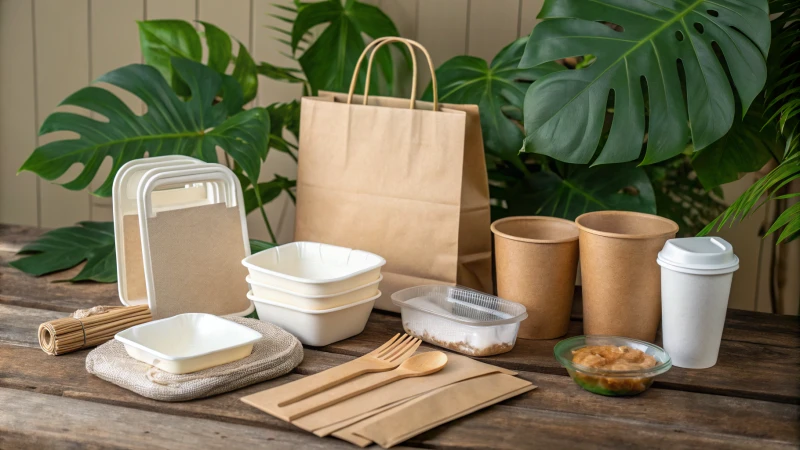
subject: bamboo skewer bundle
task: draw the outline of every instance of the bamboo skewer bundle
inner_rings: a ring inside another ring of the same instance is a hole
[[[90,347],[96,346],[111,340],[117,332],[153,320],[148,305],[125,307],[100,307],[89,310],[80,310],[72,315],[77,317],[65,317],[40,324],[38,332],[39,342],[42,350],[51,355],[59,355]]]

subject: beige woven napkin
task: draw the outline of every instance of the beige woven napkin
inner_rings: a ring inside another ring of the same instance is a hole
[[[283,375],[294,369],[303,359],[302,345],[293,335],[272,324],[257,320],[230,316],[225,318],[239,324],[244,325],[261,333],[263,337],[254,343],[252,354],[240,360],[189,374],[172,374],[136,360],[128,355],[122,343],[112,340],[91,351],[86,357],[86,368],[88,372],[117,385],[149,398],[161,401],[183,401],[215,395],[237,389]]]

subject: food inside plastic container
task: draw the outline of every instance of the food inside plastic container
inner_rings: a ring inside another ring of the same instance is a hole
[[[470,356],[488,356],[508,352],[514,347],[520,322],[528,316],[523,305],[466,288],[441,285],[430,285],[410,288],[395,292],[392,296],[393,302],[401,308],[403,326],[407,333],[435,345]]]
[[[637,395],[650,387],[656,376],[667,371],[671,366],[671,361],[667,353],[659,347],[646,342],[628,338],[609,336],[577,336],[559,342],[554,349],[555,357],[567,370],[574,381],[585,390],[602,395],[615,396]]]

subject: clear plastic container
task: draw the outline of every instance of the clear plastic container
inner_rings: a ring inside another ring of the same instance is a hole
[[[646,390],[652,385],[654,378],[670,369],[672,365],[669,355],[661,348],[653,344],[643,341],[624,337],[595,335],[583,336],[572,337],[561,341],[554,347],[554,354],[558,362],[567,369],[568,373],[577,384],[586,390],[597,394],[609,396],[627,396],[640,394]],[[643,352],[654,357],[657,363],[654,367],[622,371],[584,366],[573,362],[573,351],[583,348],[589,346],[626,346]]]
[[[456,352],[471,356],[488,356],[508,352],[514,347],[520,322],[527,317],[526,309],[523,305],[460,286],[434,285],[427,285],[409,288],[395,292],[392,296],[393,303],[401,308],[402,322],[406,332],[427,342]]]

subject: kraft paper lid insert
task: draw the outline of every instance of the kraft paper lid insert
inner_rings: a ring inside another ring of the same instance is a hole
[[[241,187],[235,175],[225,165],[200,163],[199,164],[149,168],[139,180],[136,187],[136,214],[124,214],[115,207],[114,222],[121,222],[124,232],[116,236],[117,248],[122,250],[122,256],[118,256],[118,273],[125,284],[120,283],[120,294],[124,304],[143,303],[142,299],[130,295],[143,293],[155,319],[164,318],[183,313],[198,312],[219,315],[233,314],[246,315],[253,311],[252,303],[247,299],[248,285],[243,281],[248,272],[239,262],[250,254]],[[134,250],[140,244],[141,254]]]

